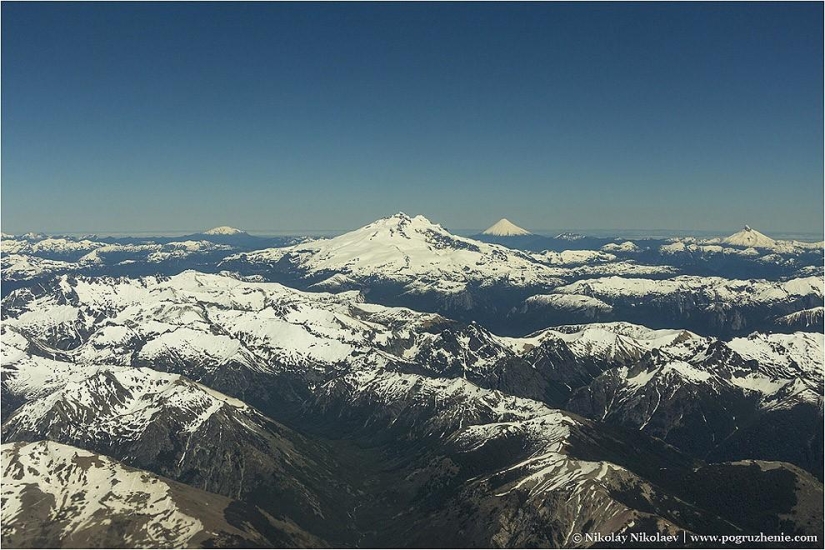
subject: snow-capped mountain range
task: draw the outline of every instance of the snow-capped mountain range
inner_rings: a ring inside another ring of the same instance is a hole
[[[525,300],[518,314],[523,323],[537,328],[551,319],[573,318],[582,320],[609,320],[620,319],[657,326],[672,326],[681,325],[701,333],[719,335],[746,334],[754,330],[784,330],[788,327],[813,330],[819,328],[803,319],[793,317],[794,313],[822,306],[824,285],[822,277],[808,277],[783,281],[725,279],[718,277],[681,276],[665,279],[631,278],[614,276],[579,280],[572,284],[555,287],[551,293],[535,295]]]
[[[621,452],[600,447],[611,437],[597,421],[614,420],[601,409],[586,422],[548,406],[562,402],[565,387],[575,411],[581,393],[601,387],[602,378],[619,376],[636,393],[610,401],[612,408],[661,390],[679,376],[677,387],[709,395],[723,387],[751,405],[748,422],[767,411],[815,404],[821,381],[815,358],[822,352],[822,338],[803,335],[724,343],[679,330],[653,330],[625,323],[554,328],[526,338],[499,338],[477,327],[455,324],[436,315],[365,304],[357,293],[332,294],[299,292],[274,283],[248,283],[228,277],[190,272],[168,279],[95,280],[64,277],[39,297],[19,290],[5,300],[3,385],[4,402],[20,403],[3,421],[3,441],[35,441],[43,438],[113,456],[127,463],[214,493],[264,506],[250,491],[289,486],[300,497],[286,507],[262,508],[269,513],[285,513],[304,530],[334,538],[337,534],[322,531],[314,510],[328,519],[347,514],[316,479],[331,475],[317,460],[334,460],[305,439],[274,423],[240,398],[252,401],[272,414],[288,414],[288,400],[277,380],[289,380],[289,393],[300,395],[304,418],[350,423],[388,437],[420,442],[429,454],[463,460],[487,454],[486,448],[515,445],[522,450],[510,461],[486,460],[487,475],[464,481],[454,498],[470,499],[481,507],[492,501],[523,507],[527,524],[543,521],[538,506],[547,500],[567,501],[565,527],[547,539],[519,538],[563,545],[565,533],[590,521],[602,526],[618,522],[627,529],[644,518],[664,518],[668,533],[714,521],[714,513],[700,512],[701,521],[677,519],[663,501],[627,511],[606,487],[629,487],[644,493],[652,475],[632,459],[633,451],[656,442],[642,439]],[[714,362],[712,350],[735,350],[748,359],[732,373],[728,361]],[[660,375],[641,373],[652,357],[673,356]],[[490,542],[504,538],[504,526],[472,536]],[[672,445],[689,447],[696,432],[669,438]],[[674,468],[687,459],[676,453],[664,462]],[[669,402],[659,405],[665,418],[674,410]],[[654,409],[642,432],[657,424]],[[513,392],[541,396],[544,401],[514,396]],[[585,454],[569,450],[593,445]],[[632,426],[633,416],[615,422]],[[458,505],[447,499],[446,510]]]
[[[642,252],[632,241],[609,247],[610,251],[575,251],[528,254],[498,245],[455,236],[420,216],[413,218],[400,213],[333,239],[306,242],[295,246],[231,255],[220,266],[244,274],[256,274],[267,280],[279,281],[305,289],[335,291],[355,289],[365,292],[371,299],[386,305],[398,305],[437,312],[463,321],[476,320],[497,331],[522,333],[562,321],[571,308],[581,312],[567,321],[619,320],[614,306],[592,293],[593,300],[562,298],[558,294],[591,295],[587,290],[577,291],[569,285],[614,285],[620,295],[622,287],[639,296],[648,290],[671,295],[677,303],[648,304],[645,309],[666,306],[667,312],[653,312],[653,318],[666,318],[665,326],[672,326],[687,306],[680,297],[701,288],[708,288],[707,298],[700,303],[703,313],[687,325],[694,330],[701,327],[719,334],[743,332],[773,326],[775,319],[797,310],[822,305],[821,284],[787,301],[788,293],[764,291],[765,299],[749,312],[739,298],[778,285],[773,281],[728,281],[718,277],[678,276],[681,268],[659,263],[645,264],[631,258]],[[550,294],[558,295],[547,302],[559,307],[548,313],[544,308],[536,322],[531,321],[536,315],[525,300]],[[736,291],[715,292],[716,286],[737,287]],[[737,311],[733,316],[716,314],[716,309]],[[632,317],[633,322],[646,322],[638,317]],[[655,275],[655,280],[641,279]]]
[[[824,245],[823,241],[809,242],[794,240],[780,240],[774,239],[745,224],[743,229],[725,238],[701,239],[689,238],[673,239],[674,242],[695,243],[701,246],[720,246],[724,248],[731,247],[738,249],[768,250],[776,252],[783,252],[788,253],[808,251],[821,251]]]
[[[585,391],[604,376],[621,377],[636,391],[640,386],[638,368],[661,373],[667,386],[675,376],[715,391],[724,386],[748,402],[754,416],[766,407],[791,409],[798,403],[816,404],[823,385],[818,359],[822,352],[822,336],[806,333],[734,339],[727,343],[682,330],[653,330],[625,323],[594,324],[546,330],[526,338],[501,338],[475,325],[463,326],[436,315],[367,304],[357,292],[337,294],[299,292],[275,283],[248,283],[224,276],[188,272],[169,279],[94,280],[63,277],[44,295],[18,291],[8,298],[3,328],[6,345],[4,390],[14,398],[29,401],[6,424],[7,433],[35,430],[29,410],[51,410],[54,400],[88,392],[72,385],[79,372],[71,364],[147,366],[181,374],[249,400],[239,381],[286,375],[306,393],[332,375],[332,382],[341,379],[342,370],[358,378],[379,368],[419,376],[469,380],[477,386],[561,405],[573,391]],[[110,370],[84,370],[82,377],[95,373],[95,386],[118,388],[118,395],[140,395],[140,414],[152,416],[145,402],[156,391],[168,398],[181,383],[165,378],[139,383],[140,387],[157,387],[148,394],[135,394],[132,370]],[[205,392],[196,405],[184,405],[193,416],[181,413],[171,415],[191,427],[203,422],[198,414],[210,415],[226,406]],[[608,412],[580,410],[577,404],[574,411],[605,419]],[[262,407],[277,395],[258,395]],[[48,356],[67,367],[43,364]],[[116,426],[100,426],[101,433],[112,434]],[[142,416],[127,424],[132,429],[146,419]],[[46,381],[60,372],[58,384]],[[726,360],[707,362],[720,353]],[[129,407],[122,396],[118,407]],[[231,380],[225,378],[228,369],[234,373]]]
[[[364,278],[372,268],[383,280],[392,279],[386,272],[398,268],[409,277],[437,277],[444,272],[451,283],[422,285],[415,292],[439,292],[455,294],[465,279],[472,287],[480,277],[518,286],[530,285],[555,276],[573,279],[590,276],[656,274],[660,273],[705,275],[723,270],[764,274],[770,277],[821,273],[822,244],[759,239],[759,243],[745,237],[761,233],[749,229],[725,239],[671,239],[667,241],[601,241],[584,237],[571,240],[558,238],[544,242],[550,247],[535,255],[525,255],[500,245],[518,248],[529,241],[531,251],[546,238],[535,235],[505,235],[479,234],[478,238],[498,240],[495,258],[506,258],[512,262],[549,259],[552,267],[560,266],[552,255],[579,253],[594,255],[598,252],[581,248],[581,243],[591,244],[613,260],[582,263],[578,272],[543,272],[540,267],[515,266],[510,270],[496,269],[488,243],[456,236],[423,218],[397,214],[335,239],[278,238],[265,239],[225,226],[178,238],[118,239],[95,237],[49,237],[44,235],[4,236],[2,243],[3,281],[28,281],[67,269],[97,275],[101,267],[128,275],[160,272],[170,274],[188,268],[210,271],[227,256],[229,263],[255,271],[285,256],[298,276],[305,279],[326,270],[341,274],[330,281],[314,281],[332,287],[348,284],[348,273]],[[308,240],[307,244],[289,249],[279,248],[239,255],[238,252],[261,249],[274,243],[279,247]],[[524,231],[513,225],[503,224],[502,233]],[[341,261],[330,260],[329,256],[341,252]],[[372,231],[380,226],[388,230],[373,235]],[[43,260],[65,262],[69,265],[51,264]],[[758,243],[771,245],[763,248],[751,246]],[[505,274],[513,274],[512,281],[503,279]],[[577,246],[575,251],[557,247]],[[395,280],[404,280],[403,276],[393,274]],[[285,262],[276,270],[285,271]],[[483,258],[479,263],[474,250]],[[307,257],[312,250],[316,257]]]
[[[421,216],[412,217],[399,213],[340,236],[327,240],[312,241],[291,247],[271,249],[231,256],[226,259],[226,266],[247,263],[273,267],[277,264],[286,264],[306,278],[312,278],[317,288],[339,288],[342,278],[337,275],[352,279],[374,278],[403,285],[405,292],[423,294],[429,292],[456,294],[466,290],[469,285],[490,285],[500,282],[519,287],[525,287],[559,283],[558,274],[522,252],[453,235],[440,226]]]
[[[338,237],[256,249],[244,232],[222,227],[183,240],[159,242],[3,236],[2,366],[3,546],[94,546],[587,547],[573,533],[750,534],[772,531],[822,536],[823,284],[815,247],[766,243],[759,235],[725,242],[617,240],[592,249],[525,251],[454,235],[421,216],[394,215]],[[751,267],[764,277],[735,276]],[[710,254],[708,246],[738,253]]]

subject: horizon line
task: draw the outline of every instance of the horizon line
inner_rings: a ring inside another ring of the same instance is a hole
[[[567,232],[583,233],[585,237],[604,238],[612,236],[645,239],[667,238],[680,237],[726,237],[742,229],[710,229],[622,228],[557,228],[529,229],[534,236],[550,237]],[[73,237],[86,236],[109,237],[172,237],[203,234],[210,229],[191,229],[180,229],[130,230],[64,231],[44,230],[20,232],[13,232],[2,229],[2,234],[18,237],[28,234],[40,234],[48,236],[64,236]],[[363,226],[352,228],[327,229],[313,228],[286,228],[282,229],[268,228],[237,228],[250,235],[263,237],[292,236],[339,235],[356,230]],[[825,235],[825,230],[818,231],[769,231],[766,236],[774,235],[779,239],[797,236],[813,237],[820,241]],[[443,229],[461,236],[480,235],[487,228],[447,228],[442,225]]]

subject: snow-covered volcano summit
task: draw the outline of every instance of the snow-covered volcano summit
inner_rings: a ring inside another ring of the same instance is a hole
[[[504,217],[486,230],[482,232],[483,235],[500,236],[524,236],[533,235],[529,231],[517,226],[505,218]]]
[[[391,281],[408,286],[408,290],[421,293],[432,291],[451,294],[463,291],[471,281],[488,285],[501,281],[510,286],[528,286],[558,283],[558,271],[544,265],[525,253],[504,247],[454,235],[421,215],[412,217],[400,212],[334,238],[313,241],[286,248],[273,248],[227,258],[227,262],[238,261],[273,265],[285,258],[281,265],[288,264],[305,276],[328,274],[358,280],[376,280]]]
[[[754,229],[746,224],[742,230],[722,240],[722,242],[729,245],[745,247],[764,248],[774,248],[778,242],[773,239]]]
[[[218,226],[203,232],[203,234],[208,235],[221,235],[225,236],[230,235],[242,235],[247,233],[242,230],[228,226]]]

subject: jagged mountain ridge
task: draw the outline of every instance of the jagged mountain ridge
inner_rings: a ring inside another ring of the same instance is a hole
[[[783,325],[778,320],[796,312],[822,306],[823,298],[823,281],[821,277],[807,277],[783,281],[726,279],[719,277],[680,276],[666,279],[634,278],[613,276],[577,280],[572,284],[555,287],[551,293],[535,295],[527,299],[511,316],[514,321],[519,320],[527,326],[536,329],[547,323],[566,319],[581,322],[623,320],[653,327],[681,326],[703,334],[726,337],[744,335],[757,330],[776,330]],[[815,330],[816,326],[790,323],[784,326]]]
[[[274,517],[297,518],[303,526],[326,538],[331,535],[323,526],[346,523],[340,508],[348,494],[345,483],[332,474],[334,462],[331,451],[274,422],[243,402],[181,377],[143,368],[88,366],[58,379],[62,382],[44,395],[33,397],[5,419],[3,425],[3,441],[34,441],[49,439],[114,457],[133,466],[177,480],[198,489],[253,503]],[[279,495],[277,500],[258,498],[262,492]],[[28,368],[21,373],[32,375],[34,369]]]
[[[508,366],[505,371],[519,370],[518,360],[528,346],[537,349],[543,340],[553,340],[571,354],[572,360],[596,359],[610,365],[597,347],[613,348],[619,345],[636,349],[636,357],[653,348],[643,339],[660,338],[657,348],[671,340],[700,337],[679,330],[659,331],[618,323],[579,327],[583,336],[566,336],[560,332],[546,331],[543,336],[518,339],[499,338],[476,324],[463,326],[438,315],[368,304],[358,292],[335,294],[296,291],[274,283],[249,283],[229,277],[188,272],[169,279],[89,279],[64,277],[56,281],[50,291],[39,296],[20,290],[4,302],[6,318],[4,329],[18,332],[42,347],[41,353],[59,353],[72,361],[149,366],[163,360],[173,350],[178,364],[186,365],[182,373],[200,380],[213,374],[221,366],[236,364],[252,371],[322,373],[342,363],[359,366],[367,359],[379,365],[404,365],[409,369],[423,369],[437,376],[466,376],[483,385],[486,373]],[[581,344],[589,338],[592,344]]]
[[[732,445],[742,430],[765,430],[786,418],[797,417],[797,430],[804,432],[788,450],[776,449],[771,458],[791,461],[819,475],[823,460],[816,450],[821,444],[822,410],[821,336],[799,333],[793,335],[753,335],[746,339],[736,339],[726,344],[704,340],[688,340],[648,351],[637,361],[605,371],[585,387],[575,390],[565,408],[586,416],[635,428],[660,438],[698,457],[706,458],[720,453],[728,456]],[[758,459],[765,451],[756,444],[739,441],[739,452]],[[794,436],[789,432],[784,437],[789,441]]]
[[[406,456],[403,445],[417,445],[419,450],[403,460],[405,481],[396,478],[389,493],[381,487],[362,505],[368,521],[387,507],[389,497],[413,503],[425,497],[442,503],[437,506],[449,515],[471,503],[471,513],[479,517],[494,501],[505,507],[492,523],[474,521],[469,524],[487,527],[460,533],[465,539],[483,545],[510,540],[509,544],[562,544],[576,526],[595,525],[605,529],[631,529],[634,524],[643,520],[650,531],[677,532],[685,528],[700,532],[726,524],[723,514],[684,504],[665,493],[656,495],[646,477],[653,476],[658,485],[665,481],[656,471],[694,467],[692,461],[640,435],[623,434],[620,439],[594,424],[548,408],[536,402],[481,389],[460,378],[451,381],[383,370],[360,371],[334,378],[318,389],[315,406],[323,418],[336,418],[336,431],[352,431],[355,438],[400,441],[390,447]],[[429,506],[416,506],[419,511],[401,521],[387,521],[372,536],[376,542],[397,541],[402,533],[425,545],[434,540],[410,529],[410,520],[431,526],[430,537],[456,536],[451,526],[442,525],[438,516],[432,518]],[[646,495],[644,506],[628,509],[624,501],[616,501],[613,491]],[[520,537],[512,540],[510,512],[522,509],[519,524],[526,527]],[[60,394],[100,396],[98,384],[84,392],[56,390]],[[559,527],[541,535],[531,526],[560,522]],[[546,501],[560,503],[552,520],[543,509]],[[28,413],[25,406],[12,417],[11,435],[15,436],[14,418]],[[816,482],[804,481],[815,492],[804,501],[816,499]],[[749,532],[747,521],[733,532]],[[433,468],[433,464],[454,464],[449,469]],[[51,437],[62,439],[66,433],[52,432]],[[442,484],[453,489],[443,495]],[[85,429],[94,429],[94,420]],[[307,519],[298,517],[299,526]],[[684,489],[674,485],[677,494]],[[160,420],[153,415],[153,426]]]
[[[437,315],[367,304],[357,292],[333,294],[299,292],[274,283],[250,283],[227,277],[189,272],[169,279],[115,280],[61,278],[50,291],[39,296],[19,291],[6,299],[3,332],[9,355],[4,361],[4,399],[12,403],[37,396],[21,382],[23,372],[61,371],[47,362],[56,358],[69,364],[122,365],[153,368],[181,374],[257,405],[272,414],[284,414],[315,398],[314,389],[345,373],[371,372],[377,368],[436,379],[465,379],[478,386],[565,407],[591,417],[653,431],[659,424],[643,417],[647,408],[636,403],[658,398],[660,386],[635,383],[640,373],[660,373],[665,387],[675,380],[692,394],[717,395],[722,387],[729,401],[739,403],[739,411],[717,411],[725,428],[718,434],[729,435],[736,418],[760,419],[767,409],[792,409],[799,404],[815,407],[804,416],[817,423],[816,394],[823,387],[816,357],[822,349],[821,338],[812,334],[772,335],[765,346],[757,336],[725,342],[681,330],[653,330],[626,322],[559,327],[524,338],[501,338],[477,325],[463,325]],[[611,400],[611,406],[624,404],[632,414],[607,412],[598,400],[585,407],[581,397],[585,391],[603,396],[605,380],[612,380],[610,387],[626,385],[639,397]],[[678,447],[697,453],[714,449],[710,442],[696,449],[691,442],[703,431],[695,427],[668,440]],[[39,387],[51,387],[38,373]],[[737,370],[731,370],[730,358],[736,358]]]

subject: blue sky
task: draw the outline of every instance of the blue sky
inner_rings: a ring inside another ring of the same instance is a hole
[[[398,211],[424,215],[450,228],[484,228],[502,216],[531,229],[574,228],[735,230],[747,223],[765,232],[821,232],[823,224],[823,16],[821,3],[577,4],[549,3],[421,4],[2,3],[2,231],[109,232],[189,230],[224,225],[261,230],[352,228]]]

